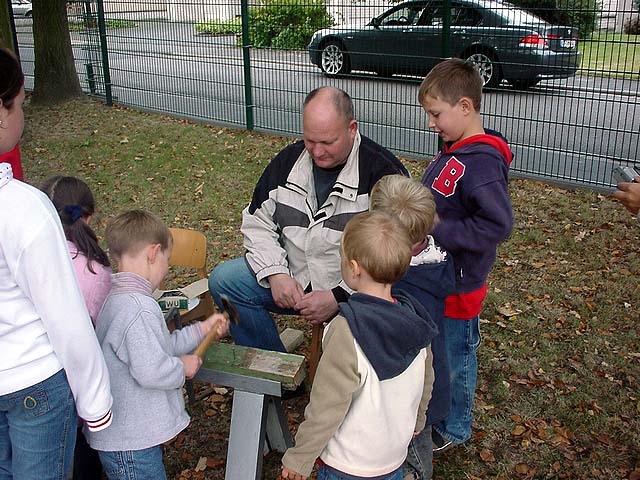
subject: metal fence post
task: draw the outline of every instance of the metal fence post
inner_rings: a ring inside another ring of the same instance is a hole
[[[106,27],[103,0],[97,0],[98,12],[98,25],[100,44],[103,73],[103,77],[105,92],[105,101],[108,106],[113,106],[112,95],[109,62],[107,44]]]
[[[254,108],[252,94],[252,84],[251,71],[250,54],[249,19],[249,15],[248,0],[241,0],[242,39],[243,64],[245,105],[246,117],[246,128],[253,131],[254,125],[253,110]]]
[[[441,54],[443,59],[449,58],[450,54],[450,38],[451,32],[450,28],[451,24],[451,0],[444,0],[443,4],[444,16],[443,14],[442,45],[442,50]]]
[[[12,9],[12,5],[10,0],[6,0],[7,6],[7,11],[9,16],[9,20],[12,40],[13,44],[13,48],[12,49],[20,62],[20,55],[18,42],[16,28]]]

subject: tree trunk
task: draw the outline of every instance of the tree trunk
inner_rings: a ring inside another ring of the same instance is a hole
[[[9,0],[0,0],[0,48],[7,48],[11,50],[15,51],[16,47],[14,44],[14,40],[13,33],[11,28],[11,24]]]
[[[75,67],[68,26],[66,4],[65,0],[35,0],[33,4],[33,29],[35,64],[34,87],[32,102],[46,104],[57,103],[83,95]]]

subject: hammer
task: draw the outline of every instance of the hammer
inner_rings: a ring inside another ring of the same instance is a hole
[[[197,347],[194,354],[204,359],[204,357],[211,344],[219,340],[217,329],[214,326],[207,334]],[[221,313],[232,323],[236,325],[238,324],[240,320],[239,315],[237,310],[227,296],[221,294],[221,303],[225,311]]]

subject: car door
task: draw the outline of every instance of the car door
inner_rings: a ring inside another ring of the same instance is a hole
[[[398,66],[396,71],[410,74],[423,76],[440,60],[442,48],[442,28],[443,20],[441,0],[434,0],[423,3],[420,15],[415,24],[407,27],[404,33],[405,37],[411,40],[403,45],[404,56],[401,59],[403,63]]]
[[[415,55],[423,57],[421,64],[429,70],[445,56],[458,56],[471,45],[479,41],[482,35],[479,26],[482,22],[482,17],[480,12],[472,6],[454,1],[450,5],[450,16],[449,45],[448,53],[443,54],[443,29],[445,18],[445,8],[441,0],[432,0],[424,11],[415,32],[416,41],[413,45]]]
[[[464,53],[472,50],[474,46],[487,45],[493,45],[493,41],[492,37],[496,35],[495,29],[483,27],[483,18],[481,9],[474,5],[453,1],[451,7],[450,49],[450,56],[460,56]]]
[[[371,70],[383,73],[390,73],[404,71],[407,65],[414,62],[415,49],[412,45],[415,41],[416,27],[428,2],[406,3],[390,10],[372,21],[373,29],[369,45],[364,47],[370,50],[370,59]]]

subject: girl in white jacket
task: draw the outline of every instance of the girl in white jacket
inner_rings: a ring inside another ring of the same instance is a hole
[[[0,162],[0,306],[0,464],[0,477],[31,480],[64,479],[69,476],[76,434],[76,410],[91,429],[101,430],[111,423],[111,396],[107,369],[74,273],[59,217],[46,195],[38,190],[13,178],[10,164]],[[0,49],[0,154],[9,151],[17,144],[23,129],[22,105],[24,98],[23,75],[18,61],[9,50]]]

